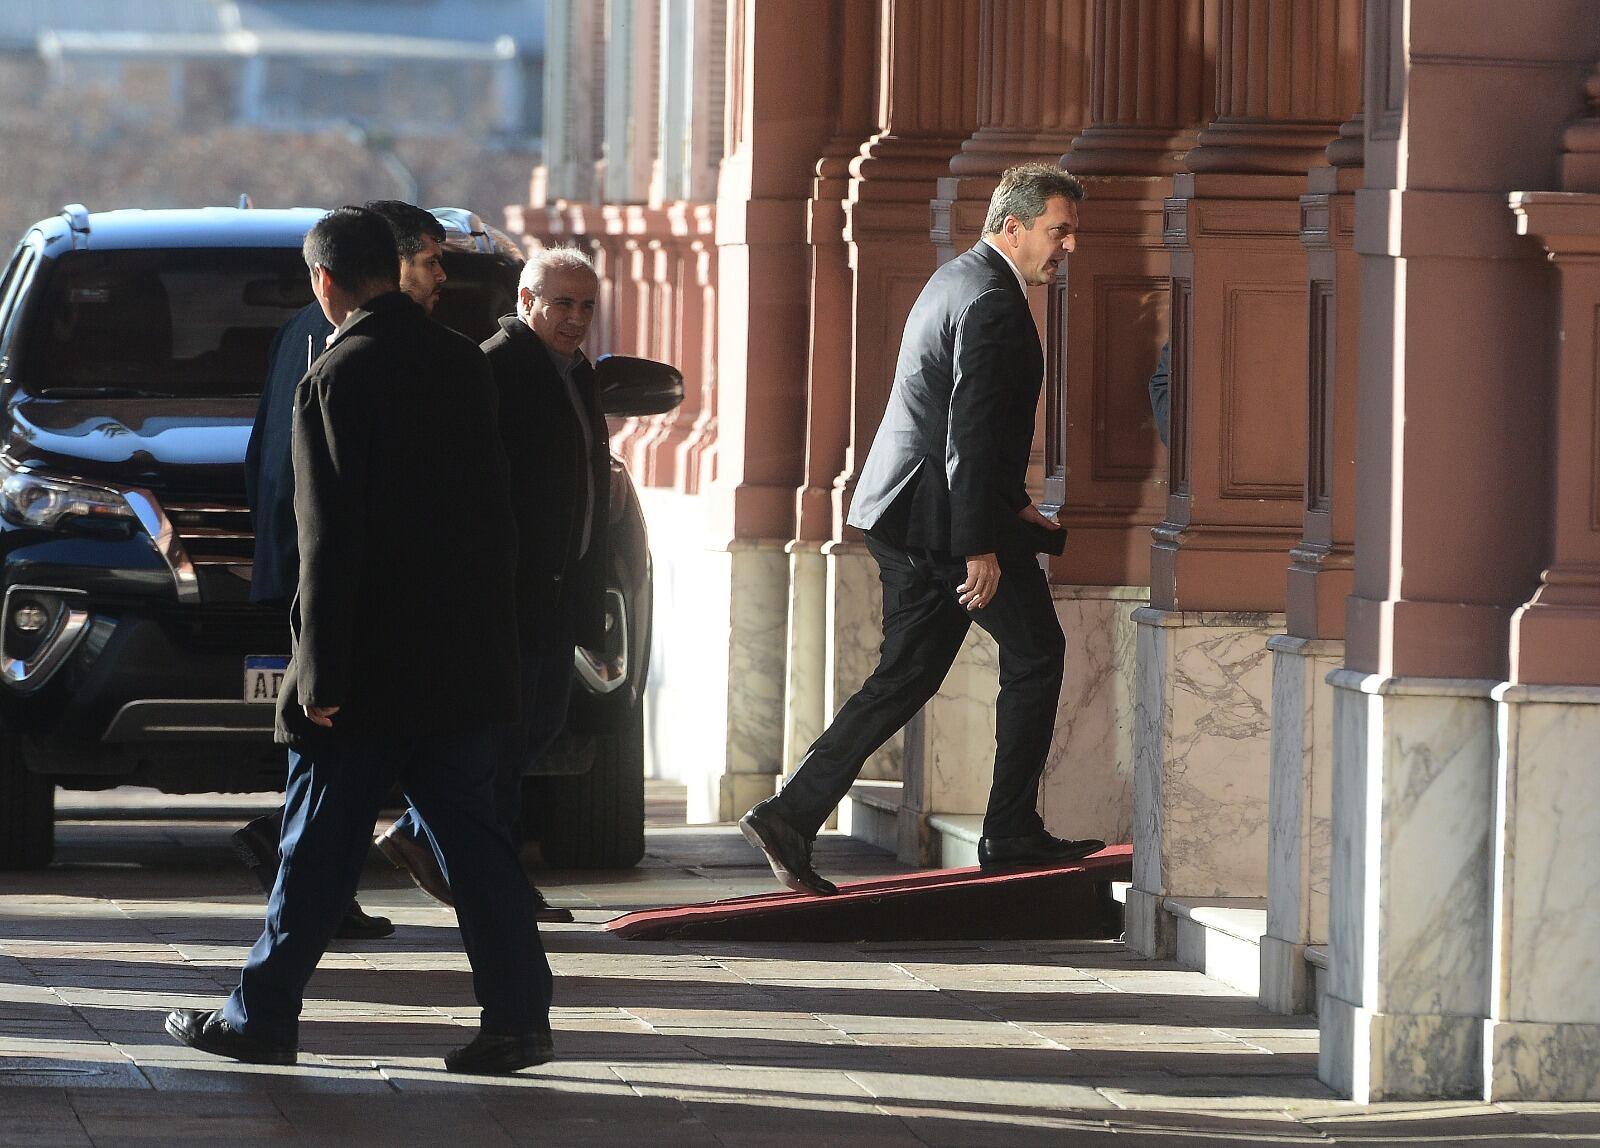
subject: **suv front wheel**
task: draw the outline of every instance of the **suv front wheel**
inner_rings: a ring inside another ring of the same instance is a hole
[[[631,706],[613,730],[594,736],[592,766],[583,773],[529,778],[524,782],[525,824],[536,826],[545,863],[557,868],[593,869],[626,868],[636,865],[644,856],[644,766],[642,705]]]

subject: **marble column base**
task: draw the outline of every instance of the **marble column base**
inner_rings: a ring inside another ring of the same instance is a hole
[[[1491,846],[1495,744],[1493,682],[1385,678],[1342,669],[1329,675],[1334,689],[1334,776],[1327,991],[1322,1001],[1320,1074],[1324,1082],[1361,1102],[1482,1095],[1482,1024],[1489,1002]]]
[[[1380,1013],[1351,1004],[1330,992],[1323,999],[1319,1022],[1321,1035],[1318,1074],[1323,1083],[1360,1104],[1403,1099],[1463,1099],[1477,1096],[1481,1088],[1482,1021],[1468,1016]]]
[[[1280,615],[1173,612],[1141,607],[1132,615],[1138,626],[1133,736],[1135,760],[1133,890],[1151,897],[1264,897],[1267,886],[1268,763],[1271,716],[1271,670],[1267,642],[1281,624]]]
[[[1499,739],[1495,803],[1496,845],[1493,878],[1493,957],[1486,1043],[1486,1098],[1497,1100],[1600,1100],[1600,868],[1595,865],[1595,843],[1600,840],[1600,688],[1506,684],[1494,691]]]
[[[882,638],[882,596],[878,567],[863,543],[830,542],[822,548],[826,566],[825,623],[824,725],[857,690],[877,666]],[[901,781],[904,734],[897,734],[868,759],[860,775],[865,779]],[[809,741],[799,748],[796,764],[809,746]]]
[[[1129,950],[1143,957],[1154,959],[1170,959],[1176,955],[1176,929],[1174,919],[1166,910],[1163,897],[1130,887],[1126,896],[1124,923],[1124,941]]]
[[[822,552],[823,543],[796,541],[787,546],[789,561],[789,594],[785,682],[782,773],[791,775],[806,751],[826,725],[827,619],[828,563]]]
[[[1260,1004],[1277,1013],[1299,1013],[1313,1010],[1303,956],[1307,944],[1324,944],[1327,940],[1333,758],[1333,689],[1325,678],[1343,662],[1343,641],[1316,640],[1280,635],[1268,641],[1273,660],[1268,845],[1267,928],[1262,942]]]
[[[1484,1024],[1486,1086],[1485,1099],[1493,1101],[1600,1101],[1600,1023],[1545,1023],[1488,1020]]]
[[[1262,1007],[1279,1014],[1296,1014],[1314,1011],[1316,1004],[1313,998],[1314,980],[1306,961],[1306,944],[1284,940],[1269,933],[1262,936],[1260,943],[1260,985],[1258,1000]]]
[[[686,786],[689,822],[730,821],[743,813],[752,802],[776,791],[783,749],[789,572],[789,559],[783,541],[740,540],[722,548],[706,548],[705,509],[699,497],[646,487],[639,495],[651,536],[655,582],[654,637],[646,705],[646,769],[650,776],[682,781]]]
[[[1137,626],[1133,620],[1133,610],[1148,603],[1149,591],[1144,587],[1053,585],[1050,592],[1066,639],[1064,678],[1053,739],[1040,788],[1040,811],[1050,832],[1069,839],[1098,838],[1114,844],[1132,841],[1134,756],[1133,747],[1133,707]]]

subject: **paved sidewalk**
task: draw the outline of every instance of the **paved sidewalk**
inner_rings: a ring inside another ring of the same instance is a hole
[[[328,957],[310,987],[297,1069],[251,1067],[204,1056],[169,1041],[160,1028],[166,1009],[219,1003],[259,926],[261,900],[226,848],[238,798],[171,813],[124,807],[118,820],[63,824],[59,865],[44,873],[0,875],[0,1145],[434,1144],[563,1145],[1026,1148],[1089,1145],[1363,1144],[1464,1145],[1600,1143],[1600,1105],[1393,1104],[1364,1110],[1336,1099],[1315,1080],[1316,1028],[1304,1018],[1274,1017],[1225,987],[1168,964],[1137,960],[1114,942],[870,945],[625,943],[598,927],[624,909],[748,893],[770,887],[770,876],[730,827],[652,829],[648,861],[632,873],[535,875],[554,901],[574,907],[578,923],[545,929],[557,980],[557,1062],[508,1078],[460,1078],[443,1072],[441,1054],[471,1037],[477,1018],[453,917],[380,863],[368,868],[362,904],[396,919],[400,931],[389,940],[346,944]],[[836,878],[896,872],[892,859],[843,838],[822,840],[818,867]]]

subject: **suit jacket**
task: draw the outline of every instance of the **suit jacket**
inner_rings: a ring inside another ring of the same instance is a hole
[[[590,364],[581,358],[572,373],[582,418],[551,354],[535,332],[514,314],[500,318],[500,330],[481,345],[492,367],[498,393],[500,429],[510,468],[511,500],[518,531],[517,610],[524,650],[555,654],[575,642],[599,649],[604,639],[604,595],[608,565],[609,439]],[[580,552],[586,510],[591,518],[588,550]]]
[[[278,740],[310,749],[331,734],[306,720],[300,706],[340,706],[332,734],[424,734],[515,718],[519,688],[513,593],[515,539],[492,372],[478,346],[430,319],[420,306],[398,291],[371,300],[342,324],[334,342],[295,389],[293,451],[300,571],[297,594],[291,610],[292,658],[279,697]]]
[[[296,385],[323,351],[333,328],[314,301],[278,330],[270,346],[268,372],[247,448],[245,478],[247,498],[252,511],[255,544],[250,596],[253,601],[287,606],[296,591],[299,567],[294,510],[294,479],[291,452],[291,416]]]
[[[887,408],[859,477],[847,521],[898,547],[926,550],[959,557],[1002,552],[1060,551],[1062,532],[1030,527],[1017,516],[1030,502],[1026,478],[1044,364],[1038,335],[1023,289],[1004,256],[983,241],[938,269],[927,283],[908,316]]]

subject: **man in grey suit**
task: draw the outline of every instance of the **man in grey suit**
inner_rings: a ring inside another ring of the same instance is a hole
[[[1063,672],[1064,640],[1037,554],[1061,552],[1065,534],[1033,504],[1025,485],[1044,361],[1024,288],[1048,283],[1075,244],[1082,187],[1074,177],[1049,164],[1025,164],[1006,170],[992,198],[980,242],[933,273],[907,319],[888,407],[860,475],[847,521],[864,532],[882,581],[884,638],[878,667],[811,748],[781,793],[756,805],[739,823],[746,838],[765,852],[777,878],[793,890],[827,896],[838,890],[812,868],[811,847],[817,831],[854,782],[866,760],[936,693],[974,620],[994,637],[1000,649],[996,760],[978,857],[984,870],[1055,863],[1097,852],[1103,842],[1058,840],[1046,831],[1036,808],[1039,781],[1051,739]]]

